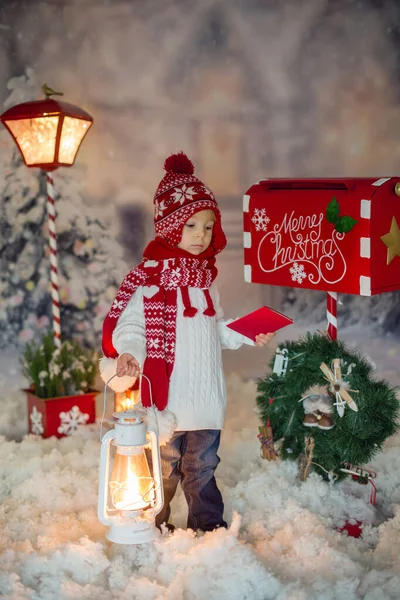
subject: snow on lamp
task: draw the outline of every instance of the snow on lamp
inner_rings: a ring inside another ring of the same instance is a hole
[[[47,206],[50,249],[53,325],[54,339],[57,346],[61,346],[61,337],[58,278],[57,244],[56,239],[53,177],[49,174],[60,166],[69,167],[73,165],[80,146],[93,121],[92,117],[83,110],[71,104],[52,99],[52,95],[63,95],[51,89],[45,84],[42,89],[46,95],[46,99],[19,104],[9,109],[0,116],[2,122],[13,138],[20,152],[26,166],[40,168],[47,172]]]
[[[110,526],[106,536],[110,541],[120,544],[138,544],[152,541],[160,535],[155,525],[155,517],[161,511],[164,499],[163,493],[159,441],[157,432],[145,423],[143,417],[145,411],[137,409],[113,413],[116,419],[115,428],[107,432],[102,439],[101,449],[98,504],[98,518],[104,524]],[[146,458],[145,447],[150,444],[152,460],[152,475]]]

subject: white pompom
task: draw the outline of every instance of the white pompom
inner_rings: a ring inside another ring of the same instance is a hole
[[[146,412],[144,419],[148,427],[158,432],[160,446],[165,445],[171,438],[175,430],[176,424],[176,418],[174,414],[167,409],[160,411],[151,407],[149,408],[143,408]]]
[[[103,356],[100,360],[99,363],[100,374],[104,382],[107,383],[110,378],[116,375],[117,363],[117,359],[107,358]],[[116,392],[123,392],[131,387],[134,383],[136,379],[135,377],[125,376],[121,377],[115,376],[108,384],[109,388]]]

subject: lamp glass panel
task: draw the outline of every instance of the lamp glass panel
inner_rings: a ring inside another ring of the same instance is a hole
[[[59,162],[66,164],[73,164],[80,144],[90,127],[91,123],[92,122],[77,118],[65,116],[63,123],[59,151]]]
[[[115,397],[114,410],[117,412],[121,412],[133,409],[135,405],[139,403],[139,396],[140,394],[139,389],[131,390],[133,389],[129,389],[124,392],[115,392]]]
[[[57,130],[59,115],[54,116],[44,116],[26,119],[7,121],[7,125],[14,136],[23,155],[27,165],[44,164],[50,164],[54,162],[55,147]]]
[[[140,448],[136,454],[132,455],[119,454],[117,449],[114,459],[112,473],[109,485],[111,501],[115,508],[122,510],[140,510],[149,507],[155,499],[154,486],[154,481],[150,474],[148,463],[143,448]]]

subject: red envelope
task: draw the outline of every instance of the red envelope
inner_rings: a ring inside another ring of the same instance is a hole
[[[255,341],[255,336],[262,333],[267,333],[274,332],[286,326],[293,324],[293,319],[292,319],[273,309],[266,306],[264,306],[238,319],[227,325],[231,329]]]

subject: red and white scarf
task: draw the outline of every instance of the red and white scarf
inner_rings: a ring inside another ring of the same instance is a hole
[[[190,318],[195,316],[198,310],[190,305],[189,287],[203,288],[207,306],[203,314],[210,317],[216,315],[210,294],[209,288],[217,274],[214,256],[215,252],[211,247],[203,253],[201,257],[196,257],[185,251],[172,246],[158,236],[145,249],[143,262],[127,274],[122,283],[103,325],[102,349],[106,358],[118,358],[118,353],[112,343],[112,335],[119,319],[132,296],[139,286],[144,286],[148,289],[143,294],[146,344],[146,357],[143,367],[143,372],[151,381],[153,403],[160,410],[164,410],[168,402],[169,381],[174,366],[176,338],[177,290],[180,289],[184,306],[184,316]],[[143,377],[142,386],[142,404],[146,407],[150,406],[150,396],[147,380]]]

